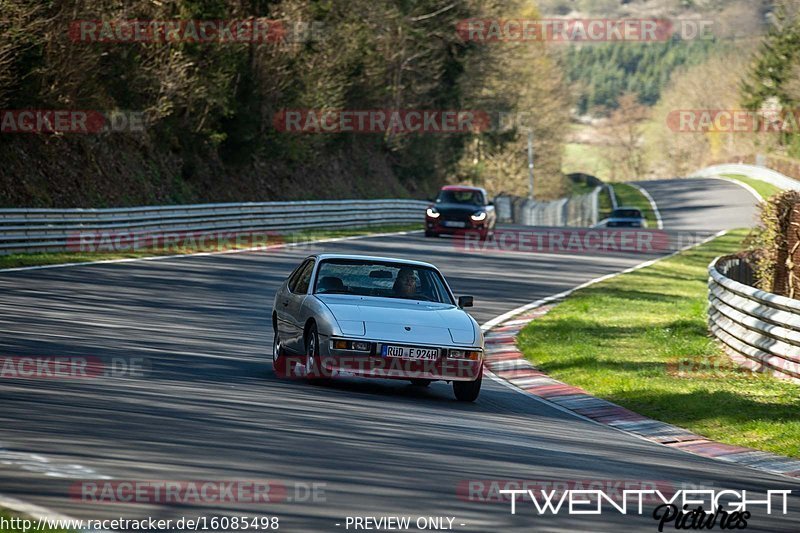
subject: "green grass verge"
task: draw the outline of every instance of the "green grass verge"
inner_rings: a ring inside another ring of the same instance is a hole
[[[2,509],[0,509],[0,522],[5,522],[10,527],[5,527],[0,526],[0,533],[30,533],[36,526],[37,520]],[[46,527],[35,531],[38,533],[75,533],[71,530],[61,529],[54,529]],[[22,520],[31,520],[31,529],[25,530],[22,523],[19,522]]]
[[[783,191],[781,189],[769,183],[756,179],[741,175],[733,174],[728,174],[723,176],[750,186],[764,199],[766,199]]]
[[[134,252],[105,252],[99,253],[83,252],[65,252],[22,254],[15,254],[0,256],[0,269],[33,266],[38,266],[132,258],[140,258],[167,255],[191,254],[202,250],[179,248],[174,248],[166,251],[141,250]],[[420,224],[387,225],[362,228],[334,229],[315,229],[305,230],[288,234],[282,234],[280,239],[276,238],[275,242],[298,242],[393,232],[423,230],[421,222]],[[228,248],[237,248],[232,242]],[[243,249],[249,246],[243,245]]]
[[[702,246],[646,268],[619,276],[576,292],[546,315],[534,321],[521,332],[517,342],[526,357],[551,376],[649,417],[677,425],[714,440],[800,458],[800,386],[768,376],[737,370],[706,331],[707,266],[714,257],[738,251],[748,230],[738,230]]]
[[[658,228],[657,219],[651,203],[639,190],[632,186],[624,183],[614,183],[613,186],[619,206],[635,207],[640,209],[648,223],[648,228]]]

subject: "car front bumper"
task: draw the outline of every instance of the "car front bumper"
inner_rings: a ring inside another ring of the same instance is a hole
[[[357,339],[371,344],[371,350],[367,352],[333,349],[330,337],[320,336],[320,354],[314,371],[319,373],[319,377],[355,376],[388,379],[417,379],[455,381],[473,381],[480,377],[483,365],[484,351],[482,347],[454,346],[416,345],[412,343],[395,343],[372,339]],[[440,355],[435,359],[426,360],[401,358],[381,355],[383,344],[437,348]],[[457,350],[479,352],[478,357],[473,359],[448,357],[449,350]]]
[[[329,376],[353,376],[389,379],[420,379],[454,381],[474,381],[479,377],[482,370],[483,361],[441,358],[437,360],[414,360],[391,357],[369,356],[360,358],[349,356],[328,356],[320,358],[320,364],[323,372]]]
[[[428,232],[447,235],[461,235],[470,232],[476,232],[481,233],[487,231],[489,227],[486,221],[465,221],[451,221],[427,218],[425,227]],[[464,227],[454,227],[446,225],[447,222],[465,223]]]

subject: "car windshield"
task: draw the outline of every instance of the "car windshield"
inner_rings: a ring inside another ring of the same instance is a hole
[[[642,218],[641,212],[637,209],[618,209],[613,211],[612,218]]]
[[[453,304],[452,298],[448,291],[440,274],[436,271],[430,268],[400,263],[344,259],[330,259],[320,262],[314,289],[314,294],[350,294],[354,295],[418,300],[449,304]]]
[[[483,198],[481,192],[472,190],[441,190],[436,199],[436,203],[453,203],[460,204],[483,205]]]

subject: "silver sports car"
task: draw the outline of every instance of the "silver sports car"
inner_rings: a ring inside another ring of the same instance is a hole
[[[322,254],[307,257],[279,288],[275,297],[272,316],[274,334],[273,361],[276,373],[281,376],[305,375],[309,379],[347,375],[409,380],[417,386],[426,386],[437,379],[452,382],[455,396],[459,401],[474,401],[480,393],[484,353],[484,339],[479,325],[463,308],[473,305],[473,297],[467,296],[455,297],[441,273],[432,264],[391,258],[333,254]]]

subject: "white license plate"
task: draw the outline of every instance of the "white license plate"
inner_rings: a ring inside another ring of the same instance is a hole
[[[467,226],[465,222],[457,221],[444,221],[443,220],[442,225],[446,227],[463,228]]]
[[[384,345],[382,349],[383,356],[395,357],[407,359],[432,360],[438,359],[439,354],[439,350],[435,348],[422,348],[402,346],[394,346]]]

